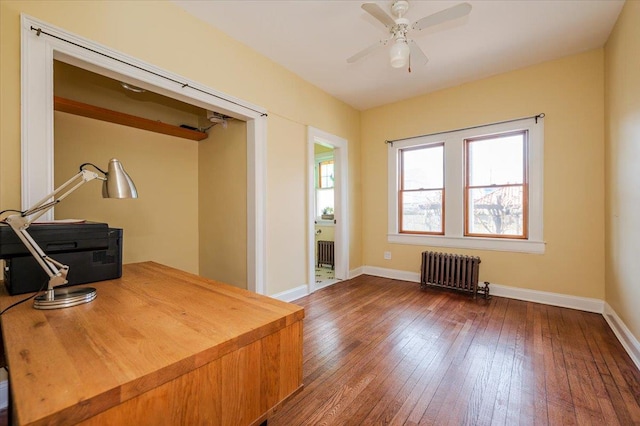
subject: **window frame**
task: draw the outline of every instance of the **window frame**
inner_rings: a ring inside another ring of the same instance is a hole
[[[470,237],[501,238],[528,240],[528,215],[529,217],[528,200],[528,168],[529,170],[528,149],[529,133],[527,129],[510,132],[497,134],[492,134],[474,138],[468,138],[464,140],[465,185],[464,190],[464,237]],[[516,187],[514,186],[522,187],[523,199],[523,230],[522,235],[483,234],[470,232],[470,228],[469,193],[471,189],[491,187],[495,188]],[[515,135],[523,135],[523,169],[522,184],[516,184],[476,185],[474,186],[470,185],[470,171],[469,150],[470,144]]]
[[[544,132],[544,120],[539,117],[482,126],[422,136],[396,141],[388,145],[388,223],[387,242],[392,243],[438,247],[506,251],[541,254],[545,252],[545,243],[543,239],[543,208]],[[464,140],[517,131],[528,131],[527,155],[528,181],[528,203],[527,207],[528,223],[527,239],[499,238],[483,236],[464,236],[465,218],[464,212],[465,200],[465,167]],[[444,193],[444,235],[433,235],[400,233],[398,217],[399,213],[398,197],[399,179],[399,150],[414,147],[438,142],[444,143],[445,172]]]
[[[331,186],[324,186],[322,185],[322,181],[323,173],[322,175],[323,166],[332,165],[335,171],[335,164],[332,156],[330,160],[321,160],[317,161],[317,170],[318,168],[317,182],[316,189],[325,189],[334,188],[335,184]],[[334,170],[334,174],[335,176],[335,172]]]
[[[400,177],[398,181],[398,195],[397,199],[398,217],[398,232],[402,234],[431,235],[445,235],[445,205],[444,168],[445,164],[444,159],[444,143],[440,142],[435,142],[433,143],[425,144],[418,146],[414,146],[400,149],[398,157],[400,173]],[[436,147],[443,147],[443,186],[440,188],[424,188],[409,190],[403,188],[404,176],[403,157],[402,153],[409,151],[423,149],[435,148]],[[402,205],[403,205],[403,196],[405,192],[427,191],[438,191],[438,190],[442,192],[441,200],[442,210],[441,222],[442,226],[441,231],[436,232],[424,231],[414,231],[404,230],[403,223]]]
[[[321,174],[320,165],[329,161],[333,162],[334,168],[334,177],[335,175],[335,156],[333,151],[329,152],[324,152],[314,155],[314,174],[315,178],[314,189],[314,208],[315,224],[322,226],[335,226],[335,219],[323,219],[321,214],[318,214],[318,197],[319,191],[324,191],[329,190],[333,191],[334,197],[334,210],[335,208],[335,199],[336,195],[335,188],[335,181],[333,186],[324,188],[320,187],[321,181]]]

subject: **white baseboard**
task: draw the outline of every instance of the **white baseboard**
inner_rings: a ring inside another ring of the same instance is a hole
[[[356,277],[364,274],[364,268],[362,267],[357,267],[359,268],[352,269],[349,273],[349,279],[352,279]]]
[[[294,288],[278,293],[271,295],[270,297],[286,302],[290,302],[292,301],[308,295],[308,286],[305,284]]]
[[[602,300],[561,294],[514,287],[490,283],[490,294],[492,295],[556,306],[577,309],[590,312],[602,313],[604,309],[604,303]],[[413,282],[420,282],[420,273],[368,266],[364,266],[363,269],[365,274]]]
[[[519,288],[491,283],[489,287],[491,295],[545,304],[555,306],[575,309],[590,312],[603,314],[604,310],[604,301],[597,299],[535,290]]]
[[[418,273],[385,268],[370,266],[363,266],[362,268],[365,274],[377,276],[387,278],[415,282],[420,282],[420,274]]]
[[[616,336],[623,346],[638,369],[640,369],[640,343],[636,337],[632,334],[624,322],[621,320],[617,314],[609,304],[605,302],[603,316]]]

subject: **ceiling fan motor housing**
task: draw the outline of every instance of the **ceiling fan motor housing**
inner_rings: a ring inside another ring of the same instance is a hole
[[[397,18],[395,21],[395,25],[390,29],[394,39],[402,38],[406,38],[407,33],[409,29],[410,21],[405,18]]]
[[[409,7],[408,1],[404,0],[397,0],[392,3],[391,10],[394,15],[400,18],[406,13]]]

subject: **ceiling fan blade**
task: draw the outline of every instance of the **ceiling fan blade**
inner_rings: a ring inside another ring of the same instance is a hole
[[[414,29],[420,30],[451,20],[465,16],[470,13],[472,6],[468,3],[460,3],[460,4],[433,14],[422,18],[415,22],[412,27]]]
[[[361,5],[361,8],[367,12],[380,21],[384,25],[389,28],[395,25],[394,19],[381,9],[377,4],[373,3],[365,3]]]
[[[381,40],[377,42],[352,56],[347,59],[347,63],[353,63],[364,57],[368,55],[379,48],[387,44],[389,40]]]
[[[410,52],[410,56],[412,64],[419,65],[425,65],[428,61],[427,57],[419,46],[412,40],[410,40],[409,43]]]

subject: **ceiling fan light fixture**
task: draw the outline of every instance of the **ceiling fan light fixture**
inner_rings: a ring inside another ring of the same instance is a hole
[[[406,41],[402,39],[397,39],[393,45],[390,50],[390,63],[393,68],[403,68],[407,64],[410,53],[410,49]]]

